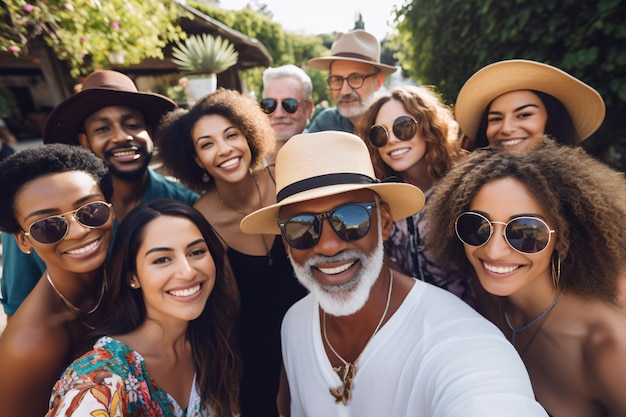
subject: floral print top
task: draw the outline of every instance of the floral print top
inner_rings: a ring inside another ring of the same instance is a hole
[[[68,417],[72,416],[115,417],[129,416],[136,417],[214,417],[213,411],[202,407],[195,379],[191,392],[187,410],[183,410],[169,394],[157,386],[151,379],[145,367],[143,357],[123,343],[109,337],[102,337],[95,344],[92,350],[74,361],[66,370],[54,386],[50,402],[50,409],[45,417]]]

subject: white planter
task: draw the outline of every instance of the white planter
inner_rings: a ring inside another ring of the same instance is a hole
[[[217,79],[216,74],[208,74],[201,78],[189,78],[188,82],[187,91],[188,105],[190,106],[203,97],[215,91],[217,87]]]

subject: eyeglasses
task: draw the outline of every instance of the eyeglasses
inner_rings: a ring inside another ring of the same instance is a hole
[[[327,84],[331,90],[341,90],[343,86],[344,81],[347,81],[349,86],[353,89],[358,89],[362,87],[366,78],[375,76],[379,73],[374,71],[374,73],[366,75],[355,73],[348,75],[348,77],[344,77],[336,75],[327,78]]]
[[[260,105],[263,111],[267,114],[273,113],[276,109],[279,101],[281,102],[282,107],[286,112],[291,114],[295,113],[298,109],[298,100],[294,98],[289,98],[278,100],[271,98],[265,98],[261,100]]]
[[[74,210],[65,213],[43,218],[34,222],[30,227],[28,232],[24,232],[25,236],[30,236],[37,241],[43,244],[52,244],[60,241],[67,235],[69,228],[69,223],[65,216],[72,214],[78,223],[85,227],[92,228],[96,228],[102,226],[108,221],[111,214],[111,204],[101,201],[96,201],[84,205]]]
[[[376,202],[369,202],[365,203],[351,203],[342,205],[324,213],[300,213],[279,221],[278,223],[283,235],[291,247],[300,250],[305,250],[314,247],[318,242],[321,236],[323,220],[328,218],[332,228],[339,237],[346,241],[353,241],[358,240],[366,236],[370,229],[372,209],[376,206]]]
[[[548,245],[551,238],[551,234],[557,231],[550,229],[546,222],[540,218],[531,216],[522,216],[511,219],[508,223],[491,221],[482,214],[474,212],[464,212],[457,217],[455,224],[456,233],[459,239],[464,243],[468,245],[478,247],[487,243],[493,234],[494,229],[493,225],[498,224],[505,225],[503,235],[506,241],[512,248],[518,252],[526,254],[534,254],[543,251]]]
[[[397,138],[403,141],[407,141],[413,138],[417,132],[417,121],[412,117],[404,115],[395,119],[392,126],[392,130],[396,138]],[[369,135],[369,140],[374,147],[383,147],[387,142],[389,137],[389,133],[386,127],[382,125],[375,125],[370,128]]]

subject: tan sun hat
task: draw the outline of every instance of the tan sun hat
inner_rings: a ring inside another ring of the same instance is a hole
[[[346,33],[338,33],[331,47],[331,55],[326,57],[314,58],[308,61],[308,65],[313,68],[321,70],[329,71],[332,62],[338,60],[360,62],[370,64],[380,69],[383,74],[387,75],[396,71],[395,67],[380,63],[380,45],[375,36],[366,31],[361,29],[357,29]]]
[[[501,61],[485,66],[469,78],[460,90],[455,105],[455,116],[463,132],[472,139],[476,138],[481,117],[489,104],[495,99],[505,93],[521,90],[535,90],[551,95],[561,102],[567,110],[572,120],[577,133],[578,143],[587,138],[599,128],[605,118],[605,104],[599,93],[591,87],[567,73],[555,67],[534,61],[520,59]]]
[[[377,193],[384,202],[388,203],[394,221],[413,215],[424,206],[424,196],[420,189],[410,184],[398,182],[387,182],[376,179],[367,146],[358,136],[350,133],[334,131],[324,131],[315,133],[306,133],[293,136],[278,152],[276,163],[276,179],[277,203],[258,210],[246,216],[241,222],[240,227],[243,232],[253,234],[281,234],[278,224],[280,208],[285,205],[361,189],[368,189]]]

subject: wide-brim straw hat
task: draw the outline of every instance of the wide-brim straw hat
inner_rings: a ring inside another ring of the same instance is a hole
[[[455,116],[461,128],[466,135],[473,139],[477,137],[480,120],[487,106],[495,99],[505,93],[521,90],[534,90],[549,94],[559,100],[567,110],[573,121],[577,134],[578,143],[587,138],[599,128],[605,117],[605,104],[599,93],[593,88],[562,70],[546,64],[533,61],[516,59],[497,62],[484,67],[471,76],[463,86],[460,91],[455,104]]]
[[[240,227],[243,232],[253,234],[281,234],[278,224],[280,208],[286,205],[362,189],[368,189],[377,193],[382,201],[388,203],[394,221],[408,217],[419,211],[424,205],[424,195],[419,188],[406,183],[376,180],[367,145],[357,136],[350,133],[334,131],[324,131],[315,133],[305,133],[293,136],[280,150],[277,155],[275,172],[277,196],[277,203],[258,210],[246,216],[241,222]]]
[[[168,112],[176,108],[176,103],[167,97],[159,94],[147,92],[139,92],[133,81],[126,75],[116,71],[102,70],[93,73],[86,78],[80,91],[69,97],[57,105],[49,115],[44,128],[43,137],[44,144],[53,143],[78,144],[78,135],[86,118],[101,109],[110,106],[123,106],[135,109],[142,113],[148,126],[156,128],[161,118]]]
[[[359,62],[370,64],[380,69],[383,74],[387,75],[396,71],[395,67],[380,63],[380,45],[375,36],[361,29],[358,29],[353,31],[345,33],[338,33],[331,47],[331,55],[326,57],[314,58],[308,61],[308,65],[313,68],[321,70],[329,71],[331,63],[337,60]]]

